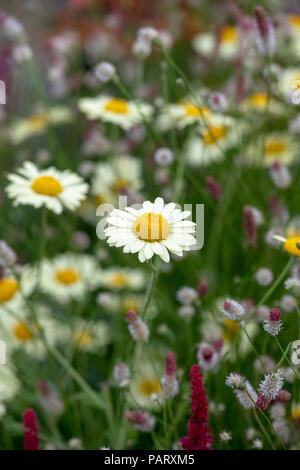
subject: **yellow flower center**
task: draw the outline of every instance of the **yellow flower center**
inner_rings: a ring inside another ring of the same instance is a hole
[[[28,341],[32,340],[34,336],[27,326],[24,323],[20,322],[16,324],[14,328],[14,334],[17,339],[24,342]]]
[[[28,121],[30,125],[33,129],[37,130],[41,129],[45,127],[47,123],[47,117],[43,114],[34,114],[36,115],[32,115],[29,119],[28,117]]]
[[[129,296],[124,299],[122,305],[124,312],[128,312],[126,311],[131,310],[137,311],[140,309],[140,305],[137,298],[135,297]]]
[[[264,108],[267,104],[268,100],[268,96],[264,93],[255,93],[257,94],[253,94],[249,99],[249,103],[255,107],[260,108]]]
[[[41,176],[36,179],[32,184],[31,187],[37,194],[46,195],[52,197],[62,192],[63,188],[59,181],[54,177],[44,175],[46,176]]]
[[[191,103],[183,103],[185,107],[185,112],[186,116],[197,117],[203,116],[207,119],[210,115],[210,111],[208,108],[204,107],[200,107],[200,108],[196,106]]]
[[[116,193],[119,193],[122,189],[126,189],[128,186],[128,180],[119,178],[120,179],[115,182],[112,186],[112,191]]]
[[[286,144],[285,142],[281,140],[276,138],[273,138],[267,141],[265,145],[265,151],[266,155],[280,154],[284,152],[286,149]]]
[[[207,145],[212,145],[217,141],[223,140],[226,136],[227,134],[227,130],[225,126],[219,126],[215,125],[217,126],[211,126],[207,129],[204,130],[202,134],[204,142]]]
[[[128,284],[128,278],[126,274],[119,272],[121,273],[115,273],[114,276],[113,274],[109,280],[109,285],[113,287],[126,287]]]
[[[91,345],[92,341],[92,336],[90,332],[86,331],[76,330],[74,333],[73,338],[75,343],[76,343],[80,346],[87,346]]]
[[[146,395],[144,396],[149,397],[153,394],[157,394],[161,392],[161,388],[160,382],[157,377],[153,376],[154,377],[146,377],[141,380],[139,384],[139,389],[141,394]]]
[[[100,205],[104,204],[106,201],[106,199],[100,194],[96,195],[95,195],[93,199],[96,206],[98,207]]]
[[[223,42],[236,42],[238,39],[238,29],[233,26],[226,26],[221,30],[220,37],[220,41]]]
[[[293,411],[292,409],[291,415],[294,420],[300,420],[300,407],[295,408]]]
[[[68,268],[57,271],[56,276],[55,276],[57,281],[63,284],[68,285],[76,283],[79,279],[80,277],[77,271],[71,268]]]
[[[170,226],[167,220],[160,214],[149,212],[145,213],[138,217],[134,224],[133,229],[137,236],[141,239],[149,242],[153,242],[160,241],[166,239],[170,232]]]
[[[226,341],[232,342],[237,336],[238,333],[240,328],[238,322],[233,320],[229,319],[226,318],[224,321],[224,328],[222,334],[223,339]]]
[[[105,106],[105,110],[113,113],[120,114],[127,114],[128,112],[128,104],[125,100],[116,98],[113,98],[107,102]]]
[[[284,249],[289,253],[295,256],[300,257],[300,238],[299,236],[295,236],[287,239],[284,244]]]
[[[298,29],[300,29],[300,16],[298,15],[289,15],[289,21],[291,25]]]
[[[3,303],[8,301],[12,299],[15,294],[18,290],[18,285],[17,281],[12,278],[5,278],[0,280],[0,303]]]

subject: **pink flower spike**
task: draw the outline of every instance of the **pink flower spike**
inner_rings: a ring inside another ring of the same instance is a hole
[[[38,428],[37,420],[35,412],[33,409],[27,409],[23,416],[23,422],[24,444],[24,450],[38,450],[39,445]]]

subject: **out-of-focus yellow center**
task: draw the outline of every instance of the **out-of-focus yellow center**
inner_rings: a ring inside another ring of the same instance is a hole
[[[298,15],[289,15],[289,17],[288,18],[291,25],[298,29],[300,29],[300,16]]]
[[[86,331],[76,330],[73,336],[75,344],[76,343],[80,346],[90,346],[92,342],[92,335],[90,332]]]
[[[272,138],[267,141],[265,145],[265,151],[266,155],[280,154],[284,152],[286,150],[287,146],[285,142],[281,140],[276,138]]]
[[[126,287],[128,284],[128,277],[126,274],[119,272],[121,273],[117,273],[113,274],[109,280],[109,285],[113,287]]]
[[[29,119],[28,117],[28,121],[31,127],[35,130],[43,129],[46,126],[47,122],[47,117],[43,114],[34,114],[36,115],[32,115]]]
[[[253,94],[249,99],[249,102],[253,107],[262,108],[266,107],[268,100],[268,96],[264,93],[255,93],[257,94]]]
[[[203,130],[202,134],[204,142],[207,145],[211,145],[215,143],[216,141],[220,141],[224,139],[225,138],[227,134],[227,130],[225,126],[219,126],[215,125]]]
[[[298,406],[298,407],[292,410],[291,415],[292,419],[296,420],[300,420],[300,406]]]
[[[132,296],[127,296],[129,297],[124,298],[122,304],[124,312],[126,312],[129,310],[133,310],[137,312],[140,308],[140,306],[139,302],[137,298]]]
[[[146,377],[141,380],[139,384],[139,387],[140,393],[148,397],[149,397],[153,394],[157,394],[161,392],[161,387],[160,382],[157,377],[153,376],[149,376],[151,377]]]
[[[126,189],[128,186],[128,180],[120,178],[119,180],[115,181],[115,182],[112,186],[112,191],[116,193],[119,193],[122,189]]]
[[[15,279],[11,278],[5,278],[0,280],[0,303],[3,303],[8,301],[12,299],[15,294],[18,290],[18,283]]]
[[[222,334],[223,339],[226,341],[232,342],[236,338],[240,328],[238,322],[235,321],[227,318],[224,321],[224,328]]]
[[[191,103],[187,102],[188,103],[180,103],[185,105],[185,112],[186,116],[194,117],[198,117],[203,116],[207,119],[210,115],[211,114],[209,109],[206,107],[198,107]]]
[[[289,253],[295,256],[300,257],[300,238],[299,236],[295,236],[287,239],[284,244],[284,249]]]
[[[76,283],[79,279],[80,278],[79,273],[75,270],[71,268],[65,268],[67,269],[62,269],[58,271],[57,270],[56,277],[55,275],[57,281],[63,284],[68,285]]]
[[[129,109],[128,104],[125,100],[116,98],[113,98],[107,102],[105,106],[105,110],[113,113],[120,114],[127,114]]]
[[[45,175],[46,176],[41,176],[36,179],[35,180],[32,184],[31,187],[36,194],[46,195],[52,197],[62,192],[63,188],[59,181],[54,177]]]
[[[100,194],[96,195],[95,195],[93,199],[96,206],[98,207],[100,205],[104,204],[106,201],[106,199]]]
[[[220,41],[223,42],[236,42],[238,39],[238,29],[233,26],[226,26],[221,30],[220,37]]]
[[[167,220],[160,214],[149,212],[145,213],[138,217],[134,224],[133,229],[137,236],[141,239],[149,242],[153,242],[160,241],[166,239],[170,232],[170,226]]]
[[[32,332],[30,330],[24,323],[20,322],[18,322],[14,327],[14,334],[17,339],[24,342],[30,341],[34,336]]]

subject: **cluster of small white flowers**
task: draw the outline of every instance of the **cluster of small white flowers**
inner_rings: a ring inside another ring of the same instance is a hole
[[[139,29],[137,34],[137,38],[133,44],[132,49],[132,51],[134,55],[146,58],[147,57],[151,54],[152,48],[152,41],[158,37],[158,33],[154,28],[150,27],[143,27]]]
[[[245,387],[245,378],[239,374],[235,372],[231,372],[226,378],[225,383],[228,387],[236,389],[244,389]]]
[[[262,286],[266,286],[270,284],[273,280],[273,274],[271,270],[263,267],[264,268],[260,268],[255,274],[255,278],[258,284]]]
[[[244,409],[250,409],[255,406],[258,397],[256,392],[252,386],[248,381],[245,381],[245,390],[240,390],[238,389],[234,390],[234,392],[238,400]]]
[[[141,342],[148,342],[150,333],[148,325],[139,317],[132,311],[131,311],[127,313],[128,328],[131,335],[136,341]]]
[[[288,188],[291,184],[292,183],[292,179],[291,174],[287,166],[283,165],[278,162],[275,162],[272,167],[270,171],[270,175],[272,180],[274,184],[277,188],[282,189]]]
[[[179,385],[178,381],[175,376],[167,375],[165,375],[161,380],[163,387],[163,391],[166,397],[166,398],[170,398],[178,394],[179,390]]]
[[[181,303],[185,305],[191,304],[192,303],[198,298],[198,294],[196,290],[196,289],[186,286],[182,287],[176,292],[176,299]]]
[[[157,149],[154,155],[154,159],[157,164],[163,166],[167,166],[172,164],[174,159],[174,157],[173,153],[169,148],[165,147],[160,147],[162,148]]]
[[[253,440],[252,444],[253,448],[258,449],[262,449],[263,447],[263,443],[261,439],[257,438]]]
[[[285,295],[281,298],[280,302],[280,306],[285,312],[289,313],[295,310],[297,303],[296,305],[296,300],[293,296],[289,295]]]
[[[116,73],[116,69],[114,65],[108,62],[104,61],[95,66],[94,72],[97,79],[98,78],[100,82],[105,83],[109,82],[115,75]]]
[[[280,321],[271,321],[268,319],[266,320],[264,320],[263,325],[264,330],[270,334],[272,336],[277,336],[282,329],[283,327],[283,323]]]
[[[300,287],[300,279],[295,277],[291,277],[287,279],[286,279],[284,283],[285,288],[288,290],[289,290],[295,287],[298,288]]]
[[[264,378],[259,385],[259,392],[266,398],[271,400],[276,398],[283,385],[284,379],[280,370],[278,370],[267,374],[265,374]]]
[[[215,112],[221,112],[221,113],[226,111],[228,107],[228,102],[227,98],[223,93],[219,92],[213,92],[209,97],[209,98],[208,102],[211,109]]]
[[[130,370],[129,366],[124,363],[121,363],[114,366],[113,375],[118,387],[122,388],[129,384],[131,373],[130,375]]]
[[[283,442],[287,442],[289,438],[290,434],[290,432],[286,419],[286,412],[285,407],[282,403],[278,402],[273,404],[270,409],[271,419],[272,417],[272,424],[273,428],[276,433],[281,439]]]
[[[178,309],[178,313],[179,317],[184,318],[191,318],[195,313],[195,308],[191,305],[187,304],[189,305],[183,305]]]
[[[215,349],[214,347],[207,343],[202,343],[199,347],[197,353],[197,355],[198,363],[201,369],[206,371],[214,368],[218,362],[219,358],[219,354]]]
[[[226,443],[230,441],[231,439],[232,441],[232,436],[231,432],[225,431],[225,430],[223,431],[219,434],[220,440]]]
[[[223,305],[222,309],[222,313],[227,317],[232,320],[240,320],[244,317],[245,311],[242,305],[236,301],[231,299],[226,299],[226,300]]]

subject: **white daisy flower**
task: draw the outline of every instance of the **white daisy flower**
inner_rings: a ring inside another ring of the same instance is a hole
[[[26,161],[18,171],[19,174],[9,174],[7,179],[11,182],[5,189],[9,197],[14,200],[14,205],[31,205],[36,208],[45,206],[57,214],[62,213],[64,207],[70,210],[75,210],[85,198],[86,194],[88,190],[88,186],[80,176],[68,170],[60,171],[53,167],[48,168],[40,171],[32,162]]]
[[[105,230],[107,241],[110,246],[123,247],[123,253],[138,253],[140,263],[150,259],[156,254],[161,257],[163,261],[169,262],[170,258],[168,250],[178,256],[182,256],[184,251],[189,251],[191,246],[195,244],[196,240],[192,234],[195,232],[195,223],[191,221],[183,220],[190,216],[190,211],[182,211],[176,208],[176,203],[170,203],[165,205],[163,199],[159,197],[153,202],[145,201],[142,208],[138,210],[128,206],[125,210],[114,209],[107,218],[108,226]]]
[[[133,403],[131,404],[136,406],[137,404],[141,407],[145,409],[157,408],[158,405],[157,400],[158,398],[160,402],[163,400],[163,388],[160,380],[160,376],[161,375],[157,376],[152,367],[150,363],[143,360],[139,365],[135,374],[132,378],[130,384],[130,391],[129,400],[132,399]],[[158,365],[159,370],[160,372],[160,368]]]
[[[283,70],[280,74],[278,85],[279,92],[283,95],[285,99],[292,104],[299,104],[299,99],[300,77],[300,67],[290,67]]]
[[[103,271],[102,272],[100,281],[101,285],[110,288],[114,290],[129,289],[137,290],[142,289],[145,285],[146,280],[144,274],[141,270],[116,267],[112,267]]]
[[[213,162],[218,162],[224,160],[224,153],[228,148],[232,147],[237,140],[239,133],[234,121],[232,118],[225,116],[214,116],[207,124],[204,128],[199,129],[199,133],[190,137],[187,144],[187,148],[189,163],[196,166],[208,165]]]
[[[234,26],[228,25],[223,27],[220,33],[218,38],[212,33],[201,33],[196,35],[193,40],[193,46],[196,52],[204,55],[208,55],[212,54],[217,47],[217,38],[218,40],[218,50],[220,57],[226,60],[229,60],[236,56],[239,50],[240,46],[240,37],[239,30]]]
[[[72,329],[71,333],[72,337],[72,341],[75,347],[80,350],[90,352],[97,351],[101,348],[103,348],[109,343],[110,339],[109,329],[107,323],[103,321],[97,321],[91,322],[87,321],[79,320],[72,325]]]
[[[41,263],[41,270],[40,287],[44,292],[53,296],[58,300],[63,302],[73,299],[80,299],[90,290],[96,288],[99,284],[101,275],[96,259],[89,255],[67,253],[55,256],[53,259],[44,259]]]
[[[5,312],[1,317],[2,320],[0,329],[1,335],[4,338],[9,350],[20,349],[24,350],[28,354],[39,359],[44,357],[47,355],[47,351],[41,338],[41,328],[46,338],[49,345],[54,345],[62,338],[63,330],[63,326],[57,320],[53,319],[45,307],[41,306],[34,306],[38,316],[38,324],[36,324],[25,305],[21,308],[16,309],[10,314]]]
[[[91,120],[99,119],[104,122],[108,122],[120,126],[123,130],[128,130],[135,125],[141,123],[144,119],[148,119],[151,115],[153,111],[152,106],[144,102],[132,101],[127,101],[123,99],[99,95],[101,96],[90,98],[83,98],[79,100],[79,109]]]
[[[67,107],[57,106],[49,110],[39,110],[34,114],[26,118],[20,119],[13,124],[10,130],[10,138],[13,143],[18,144],[22,143],[23,141],[32,136],[39,135],[43,134],[49,126],[62,124],[70,122],[73,118],[72,113]]]
[[[18,269],[19,271],[17,276],[12,272],[8,269],[5,274],[5,276],[0,281],[0,313],[10,311],[14,312],[15,311],[24,308],[24,302],[23,298],[22,293],[27,296],[31,294],[35,286],[36,278],[32,275],[30,267],[23,267]]]
[[[188,99],[181,102],[170,104],[164,105],[160,112],[159,116],[156,123],[156,127],[160,132],[164,132],[175,126],[179,129],[183,129],[187,126],[197,123],[202,124],[206,121],[210,120],[212,114],[208,107],[204,106],[200,107],[194,104]]]
[[[257,142],[250,145],[247,153],[246,160],[249,164],[260,165],[270,167],[276,162],[287,165],[293,162],[296,158],[298,154],[298,150],[296,145],[291,136],[285,133],[273,133],[264,137],[264,140],[261,145],[257,145]]]
[[[135,193],[140,190],[143,185],[142,172],[142,166],[141,161],[127,155],[123,155],[111,159],[109,163],[99,163],[96,167],[94,176],[92,180],[91,189],[94,201],[97,206],[104,203],[108,203],[117,204],[119,195],[127,195],[130,193]]]
[[[16,374],[12,366],[12,361],[0,367],[0,392],[1,402],[10,401],[15,397],[18,392],[20,387],[20,383]]]

